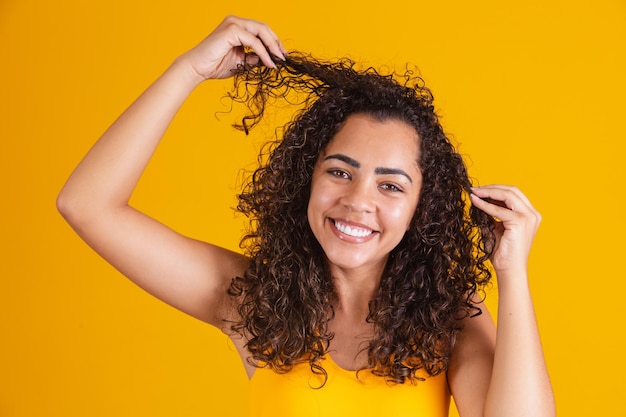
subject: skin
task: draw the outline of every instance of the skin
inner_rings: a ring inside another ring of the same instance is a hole
[[[59,211],[82,238],[104,258],[135,283],[163,301],[228,333],[223,321],[237,319],[236,301],[225,294],[231,278],[244,272],[249,262],[245,257],[214,245],[184,237],[129,205],[130,196],[168,125],[188,95],[204,80],[226,78],[244,58],[244,47],[250,48],[265,66],[275,67],[270,55],[283,58],[286,50],[273,31],[261,22],[229,16],[196,47],[179,57],[108,129],[75,169],[56,200]],[[417,134],[400,122],[390,120],[381,122],[353,114],[331,142],[315,169],[309,212],[311,226],[326,251],[336,282],[339,304],[331,330],[335,332],[333,358],[348,369],[363,361],[356,353],[371,330],[364,321],[366,305],[380,278],[381,268],[388,253],[401,236],[418,201],[421,175],[417,166]],[[499,300],[498,330],[487,313],[465,321],[463,334],[453,354],[448,375],[450,387],[462,416],[554,416],[554,402],[541,347],[528,285],[527,258],[541,218],[525,196],[515,187],[493,185],[474,189],[471,203],[499,220],[493,263],[498,278]],[[376,231],[376,235],[362,241],[333,229],[330,219],[366,226]],[[244,338],[233,337],[233,341],[243,359],[248,357]],[[376,168],[400,169],[411,177],[413,183],[409,187],[404,175]],[[398,146],[380,146],[384,136],[393,137]],[[390,191],[389,183],[407,188],[400,196]],[[335,155],[345,155],[359,163],[359,169],[340,159]],[[255,368],[244,360],[248,376],[252,376]]]
[[[307,216],[313,233],[326,254],[338,296],[334,309],[335,315],[328,328],[336,335],[331,344],[331,354],[335,363],[346,369],[357,370],[368,363],[362,344],[372,335],[373,327],[366,322],[368,303],[374,296],[390,252],[400,241],[408,228],[418,203],[422,176],[417,163],[419,155],[418,135],[411,126],[396,120],[378,121],[367,115],[357,114],[350,116],[320,156],[314,169]]]
[[[353,279],[360,276],[376,281],[381,274],[391,250],[397,246],[410,224],[418,202],[421,185],[421,173],[417,164],[418,156],[418,139],[415,130],[406,124],[395,120],[377,121],[366,115],[356,114],[349,117],[319,158],[313,172],[311,192],[308,209],[309,224],[315,236],[320,243],[329,261],[332,275],[338,279]]]

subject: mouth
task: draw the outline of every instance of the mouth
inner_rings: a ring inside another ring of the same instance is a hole
[[[337,230],[343,234],[354,238],[358,238],[362,239],[371,236],[374,232],[373,230],[362,226],[357,226],[353,224],[349,224],[342,222],[338,220],[332,220],[334,225]]]

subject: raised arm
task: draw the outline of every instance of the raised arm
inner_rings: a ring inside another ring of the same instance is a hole
[[[283,57],[284,49],[275,34],[264,23],[228,16],[210,35],[197,46],[180,57],[121,115],[96,143],[72,173],[57,199],[57,206],[60,212],[81,237],[99,254],[130,279],[150,293],[182,311],[219,327],[224,326],[223,319],[229,317],[233,310],[226,292],[231,279],[245,270],[247,262],[243,256],[218,247],[182,236],[130,206],[129,200],[136,185],[166,129],[182,104],[195,87],[205,80],[230,77],[235,67],[244,61],[244,46],[256,52],[250,59],[260,59],[264,65],[274,67],[271,56]]]
[[[492,259],[498,282],[498,325],[496,330],[490,316],[486,314],[465,320],[463,333],[455,350],[449,372],[450,385],[461,417],[506,417],[510,416],[551,417],[555,415],[555,405],[551,386],[545,363],[528,282],[527,262],[531,246],[541,218],[526,197],[516,188],[499,185],[493,185],[473,189],[472,204],[500,220],[495,226],[497,240]]]

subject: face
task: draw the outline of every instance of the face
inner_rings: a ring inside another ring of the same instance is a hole
[[[414,128],[403,122],[392,119],[379,121],[365,114],[356,114],[349,117],[318,158],[313,174],[308,212],[308,218],[311,229],[325,252],[333,276],[355,272],[381,274],[389,254],[400,242],[409,226],[418,203],[422,180],[422,175],[417,163],[419,156],[419,138]]]

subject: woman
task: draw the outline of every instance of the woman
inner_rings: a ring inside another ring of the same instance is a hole
[[[462,416],[554,415],[554,407],[528,287],[527,257],[541,217],[517,188],[499,185],[471,188],[461,159],[448,142],[434,114],[430,92],[409,72],[403,84],[372,70],[356,71],[348,60],[328,65],[300,55],[288,56],[278,37],[264,23],[229,16],[200,44],[180,57],[105,133],[74,171],[58,198],[58,209],[82,238],[128,278],[167,303],[222,330],[231,337],[244,362],[251,384],[253,414],[262,415],[397,415],[446,415],[450,392]],[[192,90],[204,80],[230,77],[236,72],[236,99],[249,105],[251,113],[240,126],[246,130],[260,119],[269,98],[298,99],[305,107],[288,126],[242,194],[238,208],[251,218],[251,231],[241,242],[247,251],[244,255],[182,236],[127,205],[133,189],[173,116]],[[491,278],[486,259],[490,258],[499,281],[499,325],[497,331],[477,292]]]

